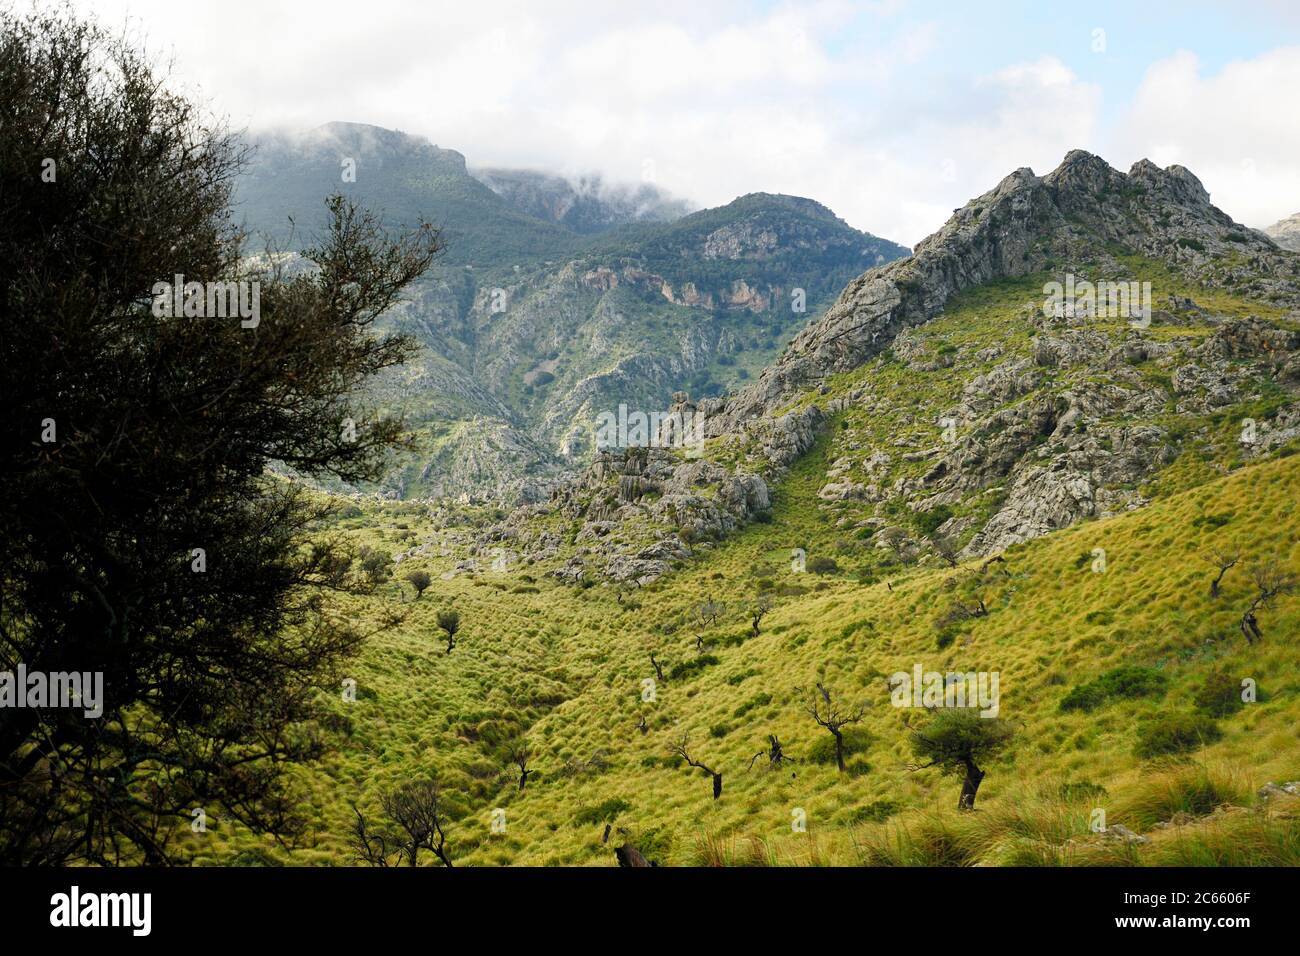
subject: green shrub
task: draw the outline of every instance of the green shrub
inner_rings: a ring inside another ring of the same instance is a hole
[[[808,751],[806,760],[820,764],[835,764],[835,740],[832,734],[827,733],[819,736]],[[868,750],[873,740],[872,734],[864,728],[850,728],[843,729],[845,757]]]
[[[1075,711],[1091,712],[1112,699],[1119,698],[1161,697],[1167,689],[1168,679],[1164,674],[1151,668],[1132,665],[1124,665],[1105,673],[1069,692],[1061,701],[1060,710],[1064,712]]]
[[[952,517],[952,508],[947,505],[941,505],[917,515],[917,525],[926,536],[932,535],[945,523]]]
[[[702,654],[691,660],[677,664],[671,670],[669,676],[671,680],[676,680],[691,676],[709,666],[715,665],[720,662],[714,654]]]
[[[1194,703],[1198,709],[1214,717],[1226,717],[1241,709],[1244,705],[1241,695],[1240,680],[1220,668],[1216,668],[1207,675],[1204,682],[1195,694]]]
[[[848,820],[850,825],[872,822],[882,822],[902,810],[902,805],[896,801],[890,800],[878,800],[864,806],[856,808],[849,813]]]
[[[612,798],[596,805],[580,809],[573,817],[573,824],[577,826],[588,825],[613,821],[616,817],[630,809],[630,804],[620,798]]]
[[[755,708],[765,706],[771,702],[773,698],[771,694],[765,692],[757,695],[746,702],[738,706],[733,713],[733,717],[740,718]]]
[[[828,557],[823,556],[812,559],[808,565],[808,569],[814,573],[821,575],[838,573],[839,569],[837,562],[833,559]]]
[[[1202,746],[1220,740],[1222,732],[1212,718],[1200,714],[1186,713],[1173,713],[1151,719],[1138,726],[1138,743],[1134,751],[1139,757],[1148,758],[1189,752]]]

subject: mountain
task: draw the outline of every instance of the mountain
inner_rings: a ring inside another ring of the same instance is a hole
[[[1300,259],[1219,211],[1189,170],[1140,162],[1125,174],[1078,150],[1046,177],[1023,168],[961,209],[909,258],[869,270],[849,283],[835,303],[796,335],[780,357],[753,381],[729,395],[681,402],[675,410],[705,420],[709,442],[702,458],[684,459],[675,449],[634,448],[603,458],[581,480],[557,489],[548,508],[579,524],[579,537],[599,537],[600,543],[556,572],[570,579],[600,576],[644,582],[664,573],[698,541],[717,539],[767,511],[773,486],[819,441],[829,442],[831,465],[821,477],[818,511],[851,536],[873,541],[877,559],[986,555],[1083,520],[1140,508],[1162,492],[1203,481],[1283,445],[1300,433],[1300,321]],[[1044,308],[1051,282],[1068,287],[1074,280],[1150,283],[1151,316],[1085,316]],[[527,536],[529,515],[519,511],[514,533]]]
[[[558,223],[579,234],[589,234],[603,231],[618,225],[644,221],[672,221],[694,210],[689,202],[675,198],[648,182],[633,186],[606,184],[599,175],[582,176],[572,179],[537,170],[490,168],[470,169],[471,174],[503,198],[512,207],[537,219]]]
[[[403,782],[436,774],[446,806],[446,848],[457,865],[611,865],[629,845],[658,865],[1300,865],[1300,800],[1295,673],[1300,608],[1295,493],[1300,473],[1300,259],[1216,209],[1189,170],[1138,163],[1126,174],[1078,151],[1045,177],[1021,169],[961,209],[911,256],[857,274],[746,386],[674,407],[703,417],[709,437],[696,457],[670,443],[605,450],[579,478],[557,482],[548,499],[502,511],[486,501],[345,500],[323,530],[392,561],[392,579],[348,605],[356,620],[379,631],[354,662],[355,700],[330,694],[317,732],[335,752],[295,780],[315,827],[292,851],[230,825],[190,844],[196,863],[336,863],[350,861],[357,813],[382,820],[382,797]],[[753,279],[729,317],[755,316],[782,256],[832,256],[840,231],[821,207],[787,197],[753,196],[667,224],[636,226],[636,265],[622,263],[617,229],[586,249],[565,281],[544,268],[527,274],[529,311],[580,286],[612,312],[642,300],[680,298],[688,281],[718,309],[736,276],[712,272],[725,252]],[[995,727],[1004,749],[979,759],[977,813],[957,809],[962,782],[918,755],[918,745],[955,719],[971,736]],[[1150,282],[1150,308],[1089,309],[1088,285]],[[963,723],[947,689],[996,680],[991,712]],[[482,374],[448,406],[495,401]],[[454,653],[443,650],[438,619],[454,609],[460,623]],[[896,693],[918,669],[937,700]],[[841,754],[824,718],[830,706],[844,716]],[[433,579],[418,597],[403,582],[413,570]]]
[[[1263,231],[1282,248],[1293,251],[1300,251],[1300,212],[1277,222]]]
[[[251,229],[288,243],[291,217],[300,241],[321,227],[324,197],[337,190],[380,212],[395,226],[423,218],[441,226],[447,253],[388,320],[423,344],[419,357],[378,382],[375,398],[408,414],[421,442],[419,453],[398,463],[379,491],[395,497],[479,496],[507,504],[544,499],[558,480],[589,463],[597,421],[623,407],[648,414],[667,409],[675,392],[717,395],[764,369],[794,333],[825,308],[848,280],[870,266],[906,255],[907,249],[851,228],[816,201],[755,193],[721,207],[658,221],[683,208],[656,190],[609,188],[588,180],[589,202],[558,177],[489,171],[471,175],[461,155],[412,136],[368,126],[334,123],[303,135],[278,134],[260,139],[247,173],[237,185],[237,210]],[[342,178],[351,161],[355,163],[355,182]]]

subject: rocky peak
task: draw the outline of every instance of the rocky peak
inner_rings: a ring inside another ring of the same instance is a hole
[[[1300,212],[1277,222],[1263,231],[1281,248],[1292,251],[1300,251]]]

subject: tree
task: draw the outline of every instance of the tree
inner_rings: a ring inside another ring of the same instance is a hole
[[[768,748],[759,751],[752,757],[748,769],[752,769],[753,764],[758,758],[766,755],[769,760],[769,769],[779,769],[787,761],[792,763],[796,761],[784,753],[781,744],[776,734],[768,734]]]
[[[533,775],[537,771],[528,769],[528,764],[533,756],[530,748],[524,740],[518,740],[510,744],[507,750],[507,757],[510,763],[517,767],[519,772],[518,787],[520,792],[524,791],[529,776]]]
[[[164,864],[177,859],[171,837],[197,805],[287,842],[304,827],[284,767],[324,749],[315,725],[321,688],[337,688],[344,664],[367,636],[337,607],[329,592],[352,584],[339,570],[345,557],[306,540],[329,511],[296,484],[268,473],[273,462],[301,474],[352,482],[378,479],[386,452],[405,443],[401,421],[367,412],[349,397],[374,374],[400,364],[415,348],[411,339],[377,333],[374,322],[432,262],[441,242],[427,226],[389,240],[378,220],[338,197],[329,202],[328,224],[288,271],[284,255],[251,260],[231,214],[231,186],[246,154],[237,141],[164,86],[145,55],[68,13],[17,14],[0,10],[0,196],[0,339],[4,344],[0,429],[0,669],[101,674],[103,714],[95,719],[74,708],[0,708],[0,864]],[[246,301],[247,315],[173,316],[167,286],[178,275],[199,287],[195,309]]]
[[[932,550],[949,568],[957,568],[960,563],[960,547],[959,542],[955,536],[943,536],[936,533],[931,539]]]
[[[445,867],[452,868],[453,864],[446,843],[446,831],[449,820],[438,783],[432,778],[413,782],[381,795],[380,802],[389,823],[389,829],[377,830],[371,827],[354,802],[352,806],[356,819],[353,824],[351,845],[358,859],[370,865],[386,867],[404,862],[411,867],[418,866],[419,851],[431,851]]]
[[[413,570],[406,575],[406,579],[416,591],[416,599],[418,600],[422,594],[430,585],[432,581],[431,577],[428,572],[421,570]]]
[[[667,683],[667,678],[664,672],[662,664],[657,659],[653,651],[649,656],[650,661],[656,674],[657,680],[661,683]]]
[[[756,600],[751,606],[749,611],[751,619],[751,631],[753,636],[757,637],[760,632],[760,625],[761,621],[772,608],[774,605],[773,599],[767,595],[763,595]]]
[[[1217,576],[1212,580],[1209,593],[1211,598],[1219,597],[1221,583],[1228,570],[1234,567],[1241,560],[1241,554],[1239,550],[1230,550],[1218,548],[1213,548],[1204,558],[1217,569]]]
[[[698,606],[695,611],[697,619],[701,628],[716,626],[718,617],[725,612],[725,604],[715,601],[711,595],[707,600]]]
[[[1002,718],[983,717],[975,710],[963,708],[941,710],[922,728],[911,733],[911,747],[916,757],[927,762],[912,769],[938,767],[943,775],[962,773],[963,781],[958,807],[959,811],[973,809],[978,789],[986,773],[978,764],[998,755],[1014,736],[1010,724]]]
[[[455,637],[460,628],[461,623],[459,612],[453,609],[444,609],[437,612],[436,625],[445,633],[447,642],[446,653],[450,654],[455,646]]]
[[[1252,579],[1257,591],[1251,603],[1243,615],[1239,627],[1249,643],[1262,639],[1263,635],[1258,623],[1256,612],[1269,608],[1278,597],[1293,593],[1297,587],[1297,579],[1294,575],[1281,569],[1274,563],[1255,565],[1252,569]]]
[[[723,782],[722,773],[715,771],[701,762],[697,761],[690,756],[688,750],[688,736],[684,733],[681,740],[672,746],[671,752],[679,757],[689,766],[703,771],[711,777],[713,789],[713,800],[719,799],[722,792]]]
[[[361,552],[360,566],[372,590],[391,578],[393,561],[390,553],[386,551],[374,550],[363,548]]]
[[[865,715],[865,705],[861,705],[845,710],[833,703],[831,692],[818,682],[813,690],[804,691],[805,702],[804,708],[817,724],[825,728],[834,736],[836,763],[839,771],[845,771],[843,727],[860,722]]]

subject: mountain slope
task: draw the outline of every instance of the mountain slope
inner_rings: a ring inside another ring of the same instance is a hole
[[[559,512],[594,529],[613,523],[621,529],[593,554],[580,556],[567,574],[599,573],[612,560],[617,576],[652,577],[668,564],[625,560],[668,545],[682,531],[696,541],[728,532],[763,511],[767,486],[803,455],[834,413],[848,410],[818,505],[849,531],[878,534],[888,550],[913,556],[961,551],[983,555],[1079,520],[1141,506],[1151,497],[1145,487],[1167,470],[1184,480],[1201,480],[1235,460],[1260,454],[1293,437],[1299,424],[1300,260],[1215,209],[1190,172],[1138,163],[1127,176],[1078,151],[1046,178],[1022,169],[961,210],[910,258],[875,269],[852,281],[834,305],[804,329],[756,382],[727,397],[685,403],[682,412],[704,417],[710,439],[704,461],[688,461],[658,449],[637,449],[604,462],[557,498]],[[1043,307],[1050,282],[1066,286],[1075,280],[1151,283],[1150,317],[1054,314]]]
[[[1213,210],[1187,171],[1139,166],[1126,178],[1089,155],[1076,154],[1043,179],[1022,171],[962,210],[911,259],[869,270],[747,390],[680,408],[707,408],[713,435],[699,459],[672,448],[628,448],[603,455],[583,478],[507,516],[483,503],[355,502],[325,529],[394,559],[392,579],[348,608],[357,621],[402,620],[368,645],[356,668],[357,700],[328,699],[320,731],[336,750],[330,760],[302,772],[297,800],[316,825],[307,845],[290,852],[218,823],[207,837],[185,836],[197,862],[343,863],[356,808],[376,820],[381,794],[409,780],[435,774],[452,816],[448,845],[457,864],[614,864],[613,847],[628,841],[659,864],[1300,865],[1299,533],[1293,505],[1300,472],[1300,317],[1294,312],[1297,260]],[[940,714],[897,704],[889,678],[921,671],[999,679],[998,713],[1013,733],[1005,755],[984,761],[976,814],[956,812],[959,781],[921,765],[911,743]],[[1152,282],[1151,320],[1045,308],[1046,286],[1070,275]],[[863,717],[846,729],[847,765],[837,770],[832,737],[807,712],[822,693]],[[438,612],[456,608],[463,623],[453,653],[441,644]],[[683,743],[693,759],[721,775],[721,791],[674,752]],[[418,599],[402,581],[412,568],[434,581]],[[526,787],[510,757],[523,741],[528,753]],[[791,762],[771,765],[773,736]],[[604,293],[635,291],[635,275]]]
[[[1097,864],[1297,865],[1300,801],[1257,794],[1266,784],[1300,780],[1300,690],[1295,671],[1300,603],[1287,597],[1260,617],[1264,638],[1251,646],[1237,625],[1252,596],[1251,566],[1300,567],[1294,500],[1300,457],[1256,463],[1127,515],[1086,524],[1010,549],[1000,564],[894,569],[885,580],[863,584],[849,573],[860,553],[840,550],[838,529],[817,515],[816,492],[831,450],[824,438],[776,487],[771,523],[749,526],[685,569],[630,596],[603,585],[579,590],[546,579],[540,565],[448,575],[465,555],[454,531],[439,532],[445,556],[410,559],[436,579],[420,601],[401,600],[392,586],[352,607],[359,621],[403,611],[406,621],[370,643],[355,672],[357,701],[329,701],[334,758],[302,775],[301,806],[318,824],[304,846],[290,853],[215,822],[206,837],[186,836],[199,862],[347,863],[352,801],[373,816],[382,791],[435,772],[454,814],[448,844],[457,865],[553,864],[614,865],[613,847],[628,840],[662,865],[741,863]],[[927,715],[892,705],[887,677],[920,664],[927,671],[1000,673],[1001,714],[1017,728],[1007,756],[988,763],[976,815],[954,812],[959,781],[914,766],[908,735]],[[826,761],[830,736],[804,713],[802,692],[816,681],[844,701],[867,703],[864,722],[850,729],[847,772]],[[342,521],[341,531],[388,550],[434,530],[414,504],[390,503]],[[1222,737],[1191,752],[1192,761],[1138,755],[1139,734],[1170,715],[1194,715]],[[1123,665],[1158,675],[1159,692],[1114,696],[1088,711],[1062,708],[1068,694]],[[1220,674],[1232,689],[1249,677],[1259,698],[1215,718],[1198,705]],[[670,749],[685,733],[692,756],[724,774],[723,796],[713,801],[707,777],[679,763]],[[528,740],[534,774],[523,792],[503,751],[520,734]],[[1216,568],[1203,557],[1215,549],[1240,549],[1243,563],[1226,575],[1217,599],[1208,592]],[[454,653],[444,653],[434,617],[452,606],[465,622]],[[814,559],[835,556],[842,569],[793,574],[789,549],[797,542]],[[1150,842],[1092,832],[1096,810]],[[794,765],[768,770],[766,735],[776,734]],[[747,611],[757,593],[776,604],[753,636]],[[951,610],[978,601],[988,610],[951,628]],[[653,653],[669,676],[643,701]],[[791,832],[794,811],[802,810],[808,832]],[[1108,557],[1104,572],[1094,570],[1098,548]],[[491,831],[504,809],[505,833]]]
[[[350,124],[330,124],[309,134],[268,138],[238,189],[239,210],[252,227],[287,240],[283,224],[293,215],[301,238],[309,236],[330,191],[339,191],[383,213],[393,226],[425,219],[443,227],[447,254],[387,321],[421,341],[427,354],[378,383],[377,400],[406,412],[420,438],[420,452],[396,464],[379,491],[397,497],[475,497],[508,503],[543,500],[557,480],[590,462],[596,421],[623,406],[646,414],[666,409],[678,390],[713,396],[757,373],[773,359],[792,334],[823,309],[851,277],[874,264],[904,255],[908,250],[851,228],[814,201],[759,193],[666,222],[650,221],[674,210],[659,193],[602,186],[576,222],[560,209],[567,200],[553,176],[479,172],[494,188],[472,176],[460,154],[393,131]],[[340,182],[342,160],[356,160],[356,182]],[[642,201],[660,204],[644,216],[628,205]]]

